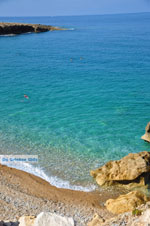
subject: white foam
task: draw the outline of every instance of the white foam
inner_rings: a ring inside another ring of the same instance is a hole
[[[7,37],[12,36],[16,36],[16,34],[6,34],[4,35],[0,35],[0,37],[4,37],[2,36]]]
[[[96,187],[94,185],[87,187],[80,186],[76,185],[72,185],[67,181],[61,179],[55,176],[47,176],[43,169],[38,167],[33,167],[35,166],[28,164],[30,163],[18,163],[14,165],[15,164],[9,163],[7,164],[5,164],[9,167],[15,168],[21,170],[22,170],[29,173],[39,177],[50,183],[52,185],[58,188],[62,188],[74,190],[81,191],[89,192],[95,190]]]

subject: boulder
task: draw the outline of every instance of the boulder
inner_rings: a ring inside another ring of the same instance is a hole
[[[43,212],[39,214],[35,220],[34,225],[35,226],[74,226],[74,220],[71,218],[63,217],[56,214],[54,214],[47,212]]]
[[[143,186],[148,184],[150,176],[150,152],[144,151],[145,152],[135,153],[136,154],[131,153],[119,160],[114,161],[110,161],[103,166],[97,169],[90,172],[91,176],[95,178],[97,183],[101,186],[118,185],[122,187],[131,188],[139,186]]]
[[[23,216],[19,218],[19,226],[33,226],[34,225],[35,217],[36,216]]]
[[[87,226],[98,226],[102,225],[105,221],[103,218],[96,213],[93,218],[92,221],[89,222]]]
[[[106,201],[105,205],[108,210],[114,214],[120,214],[126,212],[132,211],[137,207],[140,205],[145,204],[148,200],[146,196],[142,193],[137,191],[133,191],[129,193],[124,195],[120,195],[117,199],[110,199]]]
[[[150,122],[149,122],[146,127],[145,130],[145,134],[140,138],[143,139],[145,141],[150,142]]]

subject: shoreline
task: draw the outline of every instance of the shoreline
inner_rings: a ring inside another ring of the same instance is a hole
[[[51,185],[46,181],[36,176],[20,170],[2,165],[0,165],[0,191],[1,189],[0,197],[0,201],[1,205],[0,210],[0,220],[14,220],[23,215],[37,215],[43,211],[54,212],[59,214],[63,216],[73,217],[78,225],[86,225],[88,221],[90,221],[95,213],[97,213],[103,217],[110,218],[115,215],[108,212],[104,206],[105,201],[110,198],[114,198],[118,196],[117,191],[115,195],[115,193],[105,190],[101,192],[94,191],[92,192],[88,192],[78,191],[60,188]]]
[[[65,180],[61,178],[56,175],[51,175],[49,176],[42,168],[29,163],[20,163],[15,165],[10,163],[10,164],[5,163],[7,164],[0,163],[1,164],[11,168],[14,168],[28,173],[36,176],[46,181],[51,184],[51,185],[56,187],[59,188],[67,189],[71,190],[87,192],[91,192],[95,190],[97,188],[99,188],[97,184],[96,183],[91,184],[88,186],[84,186],[81,184],[79,185],[75,184],[71,184],[70,181]],[[90,173],[89,174],[90,176]],[[94,180],[93,181],[94,183]]]

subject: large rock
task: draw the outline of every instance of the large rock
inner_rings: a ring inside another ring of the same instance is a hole
[[[90,172],[92,177],[93,176],[96,180],[96,182],[101,186],[106,185],[117,185],[122,186],[128,188],[134,187],[147,185],[149,181],[150,175],[150,153],[146,151],[143,152],[138,153],[134,153],[136,154],[131,153],[120,160],[114,161],[110,161],[103,166],[98,169],[94,170]]]
[[[49,212],[45,213],[47,212],[43,212],[39,214],[36,219],[34,223],[34,226],[74,226],[74,220],[71,218],[63,217],[56,214],[48,213]]]
[[[36,216],[23,216],[19,218],[19,226],[33,226],[34,225],[35,217]]]
[[[145,141],[150,142],[150,122],[149,122],[146,127],[145,130],[145,134],[140,138],[143,139]]]
[[[121,195],[116,199],[110,199],[106,201],[105,205],[108,210],[114,214],[118,214],[131,211],[133,210],[140,205],[145,204],[148,200],[146,196],[142,193],[137,191],[133,191],[125,195]]]

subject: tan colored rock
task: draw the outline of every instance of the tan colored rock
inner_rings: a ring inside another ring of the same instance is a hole
[[[34,223],[34,226],[74,226],[74,220],[71,218],[65,217],[59,216],[61,215],[54,214],[47,212],[43,212],[39,214],[36,219]]]
[[[150,122],[149,122],[146,127],[145,130],[145,134],[140,138],[143,139],[145,141],[150,142]]]
[[[97,183],[101,186],[106,185],[117,185],[125,187],[130,187],[129,185],[133,185],[131,187],[142,186],[146,185],[149,177],[150,177],[150,152],[144,151],[145,152],[135,153],[136,154],[131,153],[119,160],[115,161],[110,161],[103,166],[98,169],[91,171],[90,174],[95,178]]]
[[[101,226],[104,222],[105,220],[96,213],[93,218],[91,222],[89,222],[87,226]]]
[[[35,217],[36,216],[23,216],[19,218],[19,226],[33,226],[34,225]]]
[[[116,199],[110,199],[106,201],[105,205],[108,210],[114,214],[118,214],[131,211],[133,210],[140,205],[145,204],[148,200],[146,196],[142,193],[137,191],[133,191],[125,195],[121,195]]]

